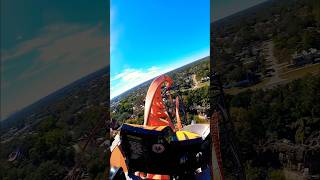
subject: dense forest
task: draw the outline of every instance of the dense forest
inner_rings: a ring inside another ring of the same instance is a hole
[[[180,95],[185,105],[186,110],[188,114],[188,121],[195,119],[201,121],[198,117],[197,107],[208,107],[209,103],[208,96],[208,79],[202,79],[209,76],[209,57],[207,57],[185,66],[167,73],[168,76],[172,78],[174,82],[172,87],[170,91],[173,97]],[[151,82],[151,81],[146,84],[140,87],[130,91],[126,96],[120,98],[117,103],[111,102],[117,105],[111,106],[111,118],[120,124],[124,122],[138,124],[143,124],[144,110],[144,102],[147,91]],[[192,79],[193,74],[198,82],[199,87],[195,87],[194,79]]]
[[[316,0],[286,1],[270,0],[211,24],[211,70],[216,72],[220,75],[226,95],[227,108],[234,126],[233,133],[235,143],[238,148],[240,158],[246,173],[246,179],[292,179],[293,175],[297,177],[319,178],[320,170],[320,153],[319,140],[320,118],[319,114],[320,80],[319,74],[320,42],[320,2]],[[223,152],[224,167],[228,178],[232,176],[229,169],[232,157],[227,153]]]
[[[277,156],[271,158],[259,150],[261,148],[267,148],[268,142],[279,141],[284,139],[296,145],[307,146],[307,140],[314,134],[319,133],[320,123],[320,77],[311,75],[284,85],[280,86],[273,89],[253,91],[249,90],[233,96],[227,96],[227,101],[229,105],[231,117],[235,126],[235,134],[238,141],[240,155],[245,165],[246,169],[247,179],[265,179],[273,173],[277,174],[284,177],[278,169],[282,169],[285,164],[281,164]],[[320,173],[319,167],[315,167],[315,173]],[[313,159],[319,162],[320,159]],[[318,149],[315,153],[320,153]]]
[[[19,179],[64,179],[75,167],[81,170],[81,175],[91,179],[104,179],[108,170],[108,163],[109,149],[100,143],[109,139],[108,133],[109,127],[107,123],[109,115],[109,96],[108,91],[109,87],[108,76],[104,75],[75,87],[46,106],[42,106],[34,113],[6,122],[6,126],[1,126],[0,175],[0,179],[8,180]],[[226,93],[226,102],[234,127],[235,142],[239,150],[241,159],[245,168],[247,179],[284,179],[286,175],[283,170],[287,169],[300,172],[309,167],[309,174],[320,174],[320,144],[315,143],[319,139],[320,119],[320,75],[311,73],[290,82],[286,82],[270,88],[265,86],[252,90],[248,89],[234,93]],[[320,0],[283,1],[269,1],[262,5],[241,13],[237,16],[232,16],[211,25],[211,47],[213,47],[211,54],[214,61],[216,70],[221,74],[225,89],[233,87],[245,80],[249,81],[249,86],[259,83],[271,77],[268,71],[272,71],[266,60],[267,54],[264,48],[268,41],[274,46],[273,53],[278,63],[292,63],[292,55],[313,48],[320,50]],[[204,121],[198,117],[199,112],[208,114],[209,97],[208,82],[204,78],[208,77],[210,73],[209,57],[178,69],[167,74],[174,80],[174,86],[171,91],[173,96],[178,94],[182,97],[187,113],[187,125],[192,120],[199,122]],[[142,124],[143,120],[144,100],[149,83],[130,92],[119,100],[110,109],[111,117],[120,124],[124,122]],[[104,121],[85,151],[80,150],[85,146],[91,131],[101,120]],[[14,152],[20,152],[15,161],[8,161],[9,155]],[[223,155],[224,163],[229,158]],[[199,81],[196,87],[194,80]]]
[[[278,1],[268,1],[257,6],[218,21],[211,24],[211,56],[213,56],[216,70],[222,75],[222,80],[227,87],[238,82],[245,80],[249,80],[251,85],[269,78],[272,68],[266,61],[266,57],[271,55],[266,52],[266,44],[271,42],[273,47],[272,52],[276,59],[276,63],[284,63],[288,64],[292,63],[292,56],[295,54],[300,54],[304,51],[308,52],[312,49],[320,50],[320,6],[319,1],[315,0],[287,1],[282,0]]]
[[[106,70],[90,76],[94,77],[87,78],[64,90],[59,96],[49,97],[50,101],[32,109],[33,111],[24,116],[19,116],[15,119],[10,119],[9,126],[1,127],[0,174],[0,179],[8,180],[25,179],[35,180],[52,179],[63,179],[75,169],[79,170],[81,177],[86,177],[92,179],[103,179],[108,171],[109,163],[108,159],[109,153],[107,149],[109,144],[103,144],[109,141],[109,131],[107,123],[109,119],[109,95],[107,90],[108,86]],[[95,134],[88,140],[92,131],[99,123],[99,126]],[[14,160],[10,160],[10,154],[18,154]],[[89,142],[85,150],[84,145]]]

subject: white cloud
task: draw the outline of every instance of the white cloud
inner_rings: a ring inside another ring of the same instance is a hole
[[[6,49],[2,50],[3,54],[1,54],[1,61],[14,60],[14,59],[22,56],[33,51],[36,51],[42,48],[46,48],[47,46],[52,44],[55,40],[63,39],[64,37],[77,32],[81,31],[86,28],[85,26],[77,24],[66,24],[60,23],[62,24],[58,24],[50,25],[48,26],[43,28],[39,34],[39,35],[31,39],[24,41],[20,43],[15,47],[11,49]]]
[[[2,51],[1,58],[3,62],[1,83],[6,82],[5,86],[1,86],[1,116],[4,117],[26,106],[60,88],[82,77],[108,65],[106,49],[106,44],[107,38],[104,33],[101,23],[94,26],[75,24],[52,24],[42,29],[40,33],[33,38],[20,43],[15,47],[6,51]],[[33,52],[37,52],[31,62],[25,67],[24,71],[18,71],[14,77],[10,76],[15,67],[19,67],[20,61],[30,61],[30,59],[23,57]],[[28,81],[30,83],[25,87],[23,93],[17,88],[12,89],[11,85],[18,85]],[[9,69],[7,63],[15,64]]]
[[[110,97],[112,98],[142,83],[163,73],[160,69],[161,68],[157,67],[154,66],[147,69],[134,69],[132,68],[124,69],[124,71],[118,74],[113,78],[111,78],[111,92]]]
[[[79,71],[84,75],[107,65],[106,57],[104,52],[106,47],[105,43],[106,41],[101,30],[101,24],[88,28],[72,25],[52,25],[45,28],[47,31],[46,36],[42,35],[26,42],[22,43],[18,51],[10,56],[7,56],[8,59],[15,57],[24,56],[22,55],[35,51],[39,53],[35,58],[36,62],[30,65],[27,70],[20,74],[19,73],[18,79],[23,80],[30,78],[45,72],[46,70],[58,65],[61,66],[65,66],[70,64],[79,65],[88,64],[95,67],[92,69],[80,67],[79,69],[69,71],[69,73]],[[57,34],[56,30],[61,32],[60,36],[54,35]],[[64,30],[59,30],[58,26],[63,29]]]
[[[153,66],[149,68],[143,69],[125,68],[121,73],[117,74],[113,77],[111,75],[111,79],[110,98],[113,98],[121,94],[142,83],[149,80],[173,70],[190,63],[200,59],[204,57],[209,56],[209,51],[208,49],[204,51],[191,56],[187,56],[178,60],[172,61],[173,63],[165,67]]]

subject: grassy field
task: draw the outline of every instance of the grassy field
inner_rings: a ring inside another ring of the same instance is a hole
[[[289,80],[289,81],[292,80],[300,78],[308,74],[320,74],[320,64],[311,64],[313,65],[308,65],[301,68],[296,69],[289,71],[285,73],[280,74],[280,76],[281,78]]]
[[[270,78],[265,78],[267,79],[264,79],[259,83],[249,87],[241,88],[235,87],[228,89],[223,90],[225,91],[225,93],[233,95],[237,94],[241,92],[243,92],[249,89],[253,90],[260,89],[264,88],[269,81]]]
[[[204,83],[199,83],[198,88],[204,87],[205,86],[209,86],[210,83],[208,82],[202,82]]]
[[[313,65],[308,65],[298,69],[282,71],[279,76],[280,76],[280,78],[287,80],[286,83],[296,79],[302,78],[304,76],[308,74],[319,75],[320,75],[320,64],[311,64]],[[253,90],[265,88],[268,83],[270,79],[271,78],[264,78],[263,81],[253,86],[248,87],[244,88],[238,88],[236,87],[228,89],[225,89],[225,93],[234,95],[245,91],[249,89]]]

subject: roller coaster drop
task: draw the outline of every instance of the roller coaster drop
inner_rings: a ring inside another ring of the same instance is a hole
[[[211,117],[211,124],[192,124],[183,126],[183,122],[186,118],[186,113],[181,110],[183,106],[178,95],[175,99],[175,103],[169,92],[170,88],[173,83],[172,79],[166,75],[162,75],[155,79],[151,84],[148,90],[145,103],[144,120],[144,125],[128,124],[123,124],[120,128],[119,134],[115,138],[110,148],[111,152],[110,163],[111,168],[110,173],[110,179],[207,179],[224,179],[222,171],[222,162],[220,150],[219,127],[219,112],[215,111]],[[176,107],[170,109],[168,103]]]

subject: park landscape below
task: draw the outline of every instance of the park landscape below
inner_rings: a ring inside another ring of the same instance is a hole
[[[320,100],[320,80],[319,53],[320,49],[319,38],[319,17],[312,14],[319,11],[313,1],[304,0],[297,3],[270,1],[244,11],[238,14],[220,20],[212,24],[212,33],[216,34],[211,41],[217,53],[212,56],[216,63],[215,69],[221,73],[226,95],[226,99],[235,129],[236,140],[248,179],[285,178],[319,177],[319,155]],[[91,142],[86,152],[81,152],[90,131],[101,119],[108,120],[110,110],[112,119],[116,120],[119,124],[124,122],[141,124],[143,120],[143,102],[150,80],[114,98],[109,105],[109,93],[108,70],[104,69],[72,85],[65,88],[41,103],[37,103],[33,106],[1,123],[1,150],[0,155],[3,177],[7,179],[42,179],[49,176],[53,179],[62,179],[80,162],[84,166],[80,169],[84,177],[97,178],[104,178],[104,172],[108,167],[108,147],[110,140],[106,135],[109,130],[108,124],[104,127],[93,137],[95,143]],[[200,60],[175,70],[166,74],[174,79],[175,84],[174,93],[181,94],[189,116],[188,121],[207,122],[207,114],[209,102],[209,85],[210,67],[209,57]],[[8,154],[19,151],[19,156],[13,161],[8,161]],[[226,177],[231,176],[228,172],[228,165],[224,164]],[[228,157],[223,154],[224,163],[228,162]]]
[[[239,151],[241,160],[245,170],[247,179],[288,179],[319,178],[320,171],[319,167],[320,117],[319,111],[320,57],[320,10],[319,1],[304,0],[302,1],[269,1],[223,19],[211,24],[211,44],[212,69],[216,70],[220,75],[226,95],[226,101],[234,127],[234,134]],[[226,177],[232,177],[232,167],[228,163],[232,161],[226,152],[222,150]]]

